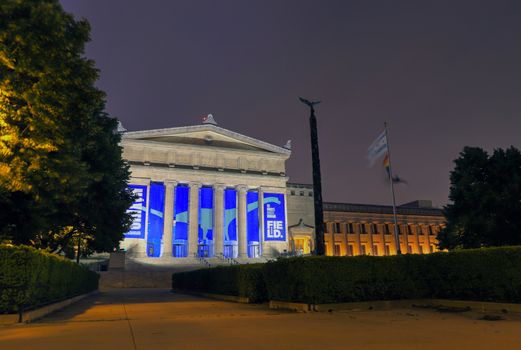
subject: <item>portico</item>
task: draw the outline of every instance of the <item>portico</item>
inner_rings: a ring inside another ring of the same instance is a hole
[[[128,257],[149,258],[222,257],[243,259],[275,256],[288,249],[286,210],[286,183],[285,162],[291,154],[291,150],[248,137],[217,126],[211,117],[204,124],[194,126],[130,132],[124,133],[122,138],[123,156],[130,166],[131,172],[130,188],[138,197],[130,210],[135,221],[120,247],[126,249]]]

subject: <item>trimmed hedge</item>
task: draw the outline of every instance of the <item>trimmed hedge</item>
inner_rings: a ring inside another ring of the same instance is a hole
[[[224,266],[179,273],[173,274],[172,284],[172,288],[176,289],[199,292],[237,296],[250,298],[250,302],[261,302],[267,299],[267,294],[262,273],[263,264],[252,264],[250,265],[244,265]]]
[[[437,253],[425,255],[406,255],[382,257],[365,256],[349,257],[310,257],[286,258],[253,267],[254,273],[247,270],[253,265],[214,268],[173,275],[173,286],[182,289],[213,293],[244,296],[255,296],[251,299],[258,302],[270,300],[311,303],[315,304],[380,300],[427,298],[437,298],[521,303],[521,247],[500,247],[457,251],[448,253]],[[249,278],[238,278],[245,274]]]
[[[292,258],[266,264],[265,271],[265,277],[268,288],[270,300],[314,303],[312,304],[358,301],[417,298],[428,296],[423,280],[418,280],[420,267],[419,263],[425,255],[404,255],[402,256],[376,257],[367,256],[349,257],[328,257]]]
[[[39,306],[62,300],[98,289],[98,274],[59,256],[29,247],[23,246],[0,245],[0,313],[14,313]]]

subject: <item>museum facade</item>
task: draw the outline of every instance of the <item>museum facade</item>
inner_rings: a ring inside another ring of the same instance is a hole
[[[289,147],[280,147],[219,127],[210,114],[200,125],[122,133],[123,157],[130,167],[131,175],[129,187],[137,197],[129,211],[134,219],[131,228],[126,234],[120,247],[127,251],[127,257],[144,258],[160,258],[219,257],[231,259],[247,259],[278,256],[288,248],[286,206],[286,181],[285,163],[291,153]]]

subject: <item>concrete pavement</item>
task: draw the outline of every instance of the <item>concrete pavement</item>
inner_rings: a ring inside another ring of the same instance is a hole
[[[249,349],[416,349],[521,349],[521,321],[513,316],[509,319],[495,322],[478,320],[479,314],[442,314],[429,310],[354,311],[326,313],[293,313],[270,310],[264,305],[245,305],[170,293],[167,289],[113,289],[88,298],[66,309],[46,317],[35,323],[4,327],[0,327],[0,350],[63,349],[129,350],[160,349]]]

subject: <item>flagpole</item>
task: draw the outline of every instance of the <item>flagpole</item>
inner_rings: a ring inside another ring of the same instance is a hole
[[[399,237],[397,220],[396,207],[394,188],[394,184],[392,172],[392,165],[391,158],[390,143],[388,135],[387,124],[388,123],[384,122],[384,126],[386,138],[387,146],[387,152],[389,164],[389,178],[391,186],[392,201],[393,209],[394,229],[394,233],[396,244],[396,250],[398,255],[401,255],[400,241]]]

